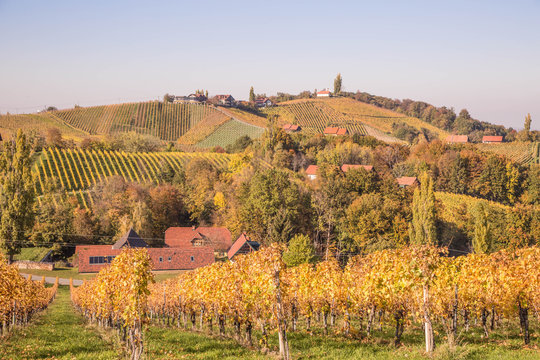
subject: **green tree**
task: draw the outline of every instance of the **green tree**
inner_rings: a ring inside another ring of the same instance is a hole
[[[489,206],[484,203],[483,201],[479,201],[473,208],[471,212],[474,220],[474,233],[472,241],[472,249],[474,253],[481,254],[486,254],[492,251],[492,243],[493,242],[491,226],[489,219],[490,216],[489,211]]]
[[[172,103],[173,99],[174,101],[174,96],[171,95],[167,93],[167,94],[164,95],[163,99],[163,103]]]
[[[312,243],[311,239],[306,235],[300,234],[296,234],[290,241],[287,250],[283,255],[283,259],[286,264],[291,267],[297,266],[301,264],[308,263],[314,263],[316,258],[315,255],[315,250]]]
[[[525,118],[524,126],[524,130],[528,133],[530,132],[531,123],[532,121],[530,113],[529,112]]]
[[[251,102],[255,102],[256,98],[253,86],[251,86],[249,94],[249,101]]]
[[[415,189],[413,197],[412,212],[413,218],[409,228],[409,236],[412,243],[420,244],[437,245],[436,230],[436,221],[435,198],[432,178],[425,171],[420,178],[420,186]]]
[[[341,93],[342,85],[342,77],[340,73],[338,73],[334,81],[334,93],[335,95],[339,95]]]
[[[34,184],[31,169],[31,146],[20,128],[17,133],[15,142],[5,141],[3,147],[3,151],[0,158],[0,244],[2,248],[7,254],[9,263],[13,260],[13,255],[19,252],[21,247],[22,243],[28,239],[28,231],[32,229],[35,218],[35,214],[34,207],[36,198],[34,191]]]

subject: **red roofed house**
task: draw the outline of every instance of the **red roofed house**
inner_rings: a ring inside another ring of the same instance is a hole
[[[398,183],[398,185],[402,188],[418,184],[417,178],[415,177],[400,177],[396,179]]]
[[[252,241],[246,233],[242,233],[229,250],[227,254],[229,260],[232,260],[234,256],[241,254],[246,254],[255,251],[259,250],[260,245],[257,241]]]
[[[113,245],[77,245],[75,252],[78,264],[78,271],[81,273],[97,272],[111,263],[114,258],[125,248],[146,248],[153,264],[153,270],[189,270],[204,266],[211,264],[215,261],[214,251],[212,247],[206,246],[186,248],[167,247],[161,248],[149,248],[145,241],[139,237],[135,231],[132,229]]]
[[[258,107],[270,107],[274,105],[274,104],[270,99],[266,98],[257,98],[255,101],[255,106]]]
[[[282,127],[284,131],[289,132],[297,132],[301,130],[301,127],[298,125],[290,124],[286,124]]]
[[[329,91],[327,90],[324,90],[317,92],[317,97],[331,97],[332,95],[333,94]]]
[[[235,99],[230,95],[216,95],[214,98],[214,100],[217,104],[230,107],[235,105],[236,103]]]
[[[165,242],[166,246],[177,248],[188,248],[206,246],[213,248],[215,253],[219,256],[224,254],[232,245],[232,236],[228,229],[223,227],[174,227],[168,228],[165,232]]]
[[[306,174],[310,180],[315,180],[317,177],[318,166],[316,165],[309,165],[306,170]]]
[[[348,130],[346,128],[332,127],[327,127],[326,129],[325,127],[324,134],[327,135],[346,135],[348,134]]]
[[[371,165],[355,165],[345,164],[341,166],[341,170],[345,173],[346,173],[350,170],[354,169],[358,169],[362,168],[368,172],[372,171],[373,170],[373,166]]]
[[[482,141],[484,143],[502,143],[503,141],[503,136],[483,136]]]
[[[446,138],[446,142],[451,143],[468,143],[468,136],[466,135],[450,135]]]

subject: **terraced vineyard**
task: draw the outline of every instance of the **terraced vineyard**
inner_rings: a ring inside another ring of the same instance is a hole
[[[333,126],[345,127],[351,133],[359,133],[365,136],[366,132],[361,122],[356,121],[352,118],[337,111],[322,101],[311,101],[301,100],[295,101],[287,102],[277,108],[271,108],[266,111],[270,114],[276,113],[283,116],[284,121],[298,124],[302,127],[303,131],[310,133],[323,133],[326,127]],[[287,111],[290,114],[282,114]]]
[[[523,165],[534,164],[540,164],[540,147],[538,142],[531,143],[529,142],[508,142],[510,143],[490,144],[477,144],[476,146],[482,150],[505,156],[510,159]]]
[[[60,120],[51,115],[51,113],[45,112],[46,113],[33,114],[1,115],[0,118],[0,133],[3,139],[11,139],[18,129],[21,129],[26,132],[33,131],[44,134],[51,128],[56,128],[60,129],[66,138],[71,138],[73,139],[80,138],[86,135],[84,132],[70,127],[65,124]]]
[[[63,110],[55,111],[50,114],[73,127],[84,131],[90,134],[107,134],[132,131],[137,133],[153,135],[165,141],[175,141],[195,125],[206,119],[216,120],[227,116],[210,106],[197,104],[174,104],[155,102],[130,103]]]
[[[110,176],[120,176],[129,182],[150,183],[159,183],[159,174],[162,165],[167,163],[173,168],[178,170],[185,164],[195,158],[202,158],[208,160],[216,167],[222,169],[227,168],[229,161],[235,155],[212,153],[155,152],[151,153],[130,153],[115,151],[111,151],[47,148],[38,159],[33,169],[36,176],[36,190],[38,194],[42,193],[46,180],[51,178],[56,180],[62,188],[79,198],[80,203],[84,204],[91,201],[85,194],[84,190],[88,189],[98,182],[107,181]]]
[[[261,127],[256,126],[232,119],[231,119],[219,127],[205,139],[195,145],[200,148],[210,148],[216,146],[220,146],[224,147],[234,143],[239,138],[246,135],[253,139],[257,138],[262,135],[265,129]]]

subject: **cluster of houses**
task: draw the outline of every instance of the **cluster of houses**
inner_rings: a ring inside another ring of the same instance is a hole
[[[259,249],[259,243],[250,239],[248,235],[243,232],[233,244],[231,234],[227,228],[221,227],[171,227],[165,231],[165,247],[150,247],[132,228],[113,245],[77,245],[75,251],[79,273],[89,273],[96,272],[111,263],[114,258],[125,248],[146,248],[153,264],[155,270],[190,270],[212,264],[217,257],[222,258],[226,257],[231,261],[237,254],[245,254]]]
[[[174,96],[172,102],[176,104],[203,104],[208,102],[214,104],[226,107],[236,107],[239,103],[239,101],[235,100],[233,96],[229,94],[221,95],[217,95],[209,99],[204,94],[200,93],[195,93],[187,96]],[[269,98],[265,97],[260,97],[255,99],[254,105],[259,108],[270,107],[276,105]]]
[[[459,144],[468,143],[469,141],[468,135],[449,135],[446,139],[446,143]],[[497,143],[502,143],[504,139],[503,140],[503,136],[483,136],[482,141],[482,143],[488,143],[486,144]]]

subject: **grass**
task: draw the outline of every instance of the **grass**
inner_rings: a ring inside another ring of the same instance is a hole
[[[72,268],[62,267],[51,270],[29,269],[21,269],[20,272],[22,273],[43,276],[52,277],[80,279],[80,280],[91,279],[95,277],[98,273],[79,273],[77,268]],[[164,280],[178,276],[181,273],[185,272],[185,270],[176,270],[172,271],[158,271],[154,272],[156,282],[164,281]]]
[[[20,253],[15,255],[14,258],[16,260],[23,260],[34,261],[38,262],[45,257],[50,250],[50,248],[44,247],[30,247],[28,248],[22,248]]]
[[[210,148],[216,146],[226,147],[226,146],[234,143],[239,138],[246,135],[253,139],[261,136],[265,129],[232,119],[228,121],[215,130],[212,134],[202,141],[197,144],[197,147],[202,148]]]
[[[118,359],[119,355],[112,343],[105,342],[94,330],[84,324],[84,320],[71,305],[68,286],[63,286],[59,288],[57,297],[47,310],[37,315],[32,324],[27,327],[18,329],[6,339],[2,339],[2,344],[0,348],[0,359],[24,360],[31,359]]]
[[[236,108],[221,108],[222,111],[232,117],[246,122],[256,126],[263,127],[268,127],[268,121],[266,117],[261,116]]]

